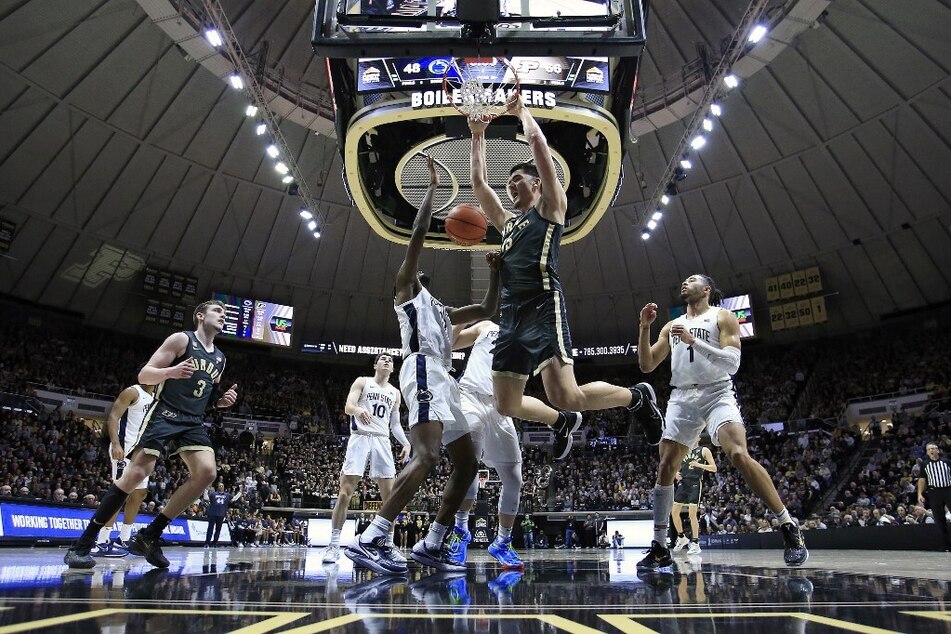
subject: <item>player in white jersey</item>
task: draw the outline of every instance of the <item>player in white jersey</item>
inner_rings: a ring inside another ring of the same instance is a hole
[[[640,370],[650,373],[670,354],[673,390],[667,408],[663,437],[659,448],[660,460],[654,492],[654,540],[647,556],[637,566],[644,570],[662,570],[672,564],[667,542],[667,528],[673,502],[673,484],[681,463],[688,451],[696,446],[701,432],[706,429],[715,445],[720,446],[754,492],[779,519],[785,542],[784,560],[788,566],[805,564],[808,554],[797,522],[786,509],[768,473],[747,451],[746,432],[735,396],[731,377],[738,371],[741,359],[739,322],[731,311],[718,308],[723,296],[708,275],[696,274],[687,278],[681,285],[681,298],[687,305],[686,313],[664,325],[656,342],[650,345],[650,327],[657,317],[657,304],[649,303],[640,311],[640,330],[637,350]]]
[[[493,351],[500,327],[491,321],[482,321],[466,328],[455,326],[454,349],[472,348],[460,386],[462,409],[468,423],[477,459],[496,470],[502,484],[498,510],[498,533],[487,550],[505,568],[521,568],[524,564],[511,546],[512,532],[518,512],[522,482],[522,464],[521,449],[517,430],[511,418],[500,413],[494,401],[492,369]],[[474,478],[465,499],[455,517],[455,525],[448,545],[451,556],[460,563],[465,563],[468,543],[472,540],[468,527],[469,510],[474,506],[479,486],[478,478]]]
[[[405,574],[408,566],[394,557],[396,549],[387,542],[394,520],[411,499],[439,461],[441,443],[446,446],[453,471],[445,486],[441,505],[427,535],[413,547],[411,557],[418,562],[446,571],[464,571],[466,567],[451,560],[442,543],[453,518],[477,472],[477,463],[467,423],[461,411],[458,386],[451,377],[452,323],[470,323],[494,316],[498,306],[498,253],[486,254],[491,270],[489,287],[482,303],[459,308],[448,308],[431,295],[427,288],[428,278],[417,271],[419,258],[431,222],[433,196],[439,183],[432,157],[427,157],[431,181],[415,220],[404,260],[396,277],[394,302],[400,325],[404,361],[400,373],[400,387],[408,408],[413,459],[400,473],[393,484],[393,489],[368,528],[346,547],[345,554],[356,563],[383,574]]]
[[[351,497],[369,465],[369,476],[377,483],[383,500],[389,498],[396,472],[390,441],[391,433],[402,446],[400,461],[405,461],[410,453],[410,444],[400,424],[400,391],[389,382],[393,369],[393,358],[388,354],[383,353],[376,356],[374,363],[374,377],[359,377],[353,382],[348,395],[344,412],[350,416],[350,436],[340,478],[340,488],[338,498],[333,510],[331,541],[323,556],[323,563],[335,563],[339,558],[340,537]],[[392,545],[392,531],[389,538]]]
[[[110,456],[113,483],[120,478],[127,464],[127,455],[135,443],[147,411],[153,402],[154,386],[133,385],[124,389],[113,403],[107,422],[107,429],[110,440]],[[148,492],[149,477],[147,477],[136,485],[135,489],[126,500],[122,525],[118,540],[109,540],[118,514],[118,510],[99,532],[96,546],[91,552],[94,556],[113,557],[125,557],[128,553],[126,545],[130,538],[135,519]]]

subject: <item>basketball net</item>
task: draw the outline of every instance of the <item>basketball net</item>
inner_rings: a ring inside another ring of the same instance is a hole
[[[470,119],[485,122],[489,122],[511,110],[520,91],[519,77],[514,67],[504,58],[488,57],[490,58],[453,58],[447,66],[443,76],[443,88],[447,101],[461,114]]]

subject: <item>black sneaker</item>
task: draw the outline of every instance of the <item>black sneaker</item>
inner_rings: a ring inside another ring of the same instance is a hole
[[[90,569],[96,566],[96,562],[92,555],[90,547],[83,547],[74,543],[69,549],[64,557],[64,562],[70,569]]]
[[[668,572],[672,571],[673,561],[670,550],[656,541],[652,541],[651,546],[648,550],[644,551],[647,556],[637,563],[636,567],[638,570],[651,571],[659,571],[664,570]]]
[[[641,382],[630,388],[632,395],[632,401],[628,409],[630,422],[629,437],[632,433],[636,423],[645,436],[648,443],[655,446],[659,444],[662,438],[664,423],[664,418],[657,404],[657,398],[652,386],[645,382]]]
[[[160,544],[161,537],[153,537],[140,531],[128,543],[129,552],[135,555],[144,556],[147,562],[158,568],[169,568],[169,562],[163,553]]]
[[[582,416],[580,412],[563,412],[565,416],[565,421],[560,428],[554,429],[554,437],[553,456],[555,460],[562,460],[567,456],[570,451],[572,443],[572,434],[580,428],[582,421]]]
[[[804,564],[808,560],[809,554],[807,549],[800,529],[798,523],[794,521],[784,523],[780,527],[784,540],[785,545],[784,552],[784,560],[787,566],[799,566]]]

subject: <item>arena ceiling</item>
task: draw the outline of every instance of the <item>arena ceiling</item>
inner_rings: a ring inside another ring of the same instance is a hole
[[[298,219],[299,200],[285,194],[244,112],[247,100],[190,56],[145,12],[151,0],[14,0],[0,7],[0,216],[18,225],[11,249],[0,261],[0,292],[39,303],[83,312],[91,324],[158,336],[157,326],[143,324],[144,304],[140,270],[147,265],[195,276],[202,296],[219,291],[294,305],[297,341],[396,342],[390,289],[404,249],[377,237],[348,201],[334,139],[318,133],[330,112],[301,108],[281,128],[330,221],[316,241]],[[713,274],[728,293],[752,293],[760,333],[780,341],[871,326],[885,314],[951,300],[951,82],[951,7],[939,0],[900,3],[877,0],[834,0],[823,17],[729,96],[725,112],[657,232],[645,243],[635,222],[684,130],[680,121],[640,136],[626,160],[622,194],[589,237],[563,248],[561,269],[575,342],[586,345],[633,341],[638,309],[649,300],[669,307],[684,276],[701,271]],[[245,51],[268,41],[267,66],[288,88],[320,99],[327,86],[325,67],[309,47],[313,6],[308,0],[224,0],[223,6]],[[646,57],[638,84],[645,93],[682,72],[702,44],[715,51],[735,27],[747,3],[741,0],[669,0],[653,2]],[[829,297],[827,325],[773,334],[768,331],[764,278],[818,265]],[[470,262],[463,254],[430,251],[421,266],[434,272],[434,291],[451,304],[469,300]]]

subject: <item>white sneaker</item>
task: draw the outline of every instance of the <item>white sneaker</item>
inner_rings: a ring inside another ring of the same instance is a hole
[[[688,555],[695,555],[701,553],[701,548],[698,542],[690,542],[687,551]]]
[[[387,553],[392,560],[399,562],[405,565],[408,564],[407,558],[403,555],[401,551],[392,541],[388,541],[387,544],[388,549]]]
[[[332,544],[327,547],[325,551],[322,559],[322,563],[336,563],[339,559],[340,553],[340,549],[339,545]]]
[[[685,536],[679,536],[676,541],[672,549],[674,551],[678,551],[689,546],[690,542]]]

